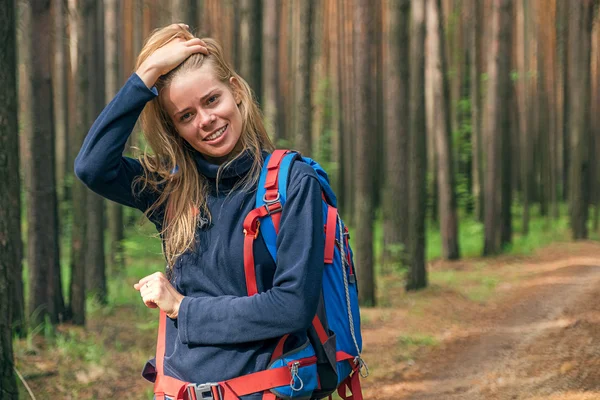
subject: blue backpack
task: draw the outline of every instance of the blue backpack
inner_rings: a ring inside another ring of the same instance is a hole
[[[272,257],[276,261],[276,241],[281,213],[286,201],[289,172],[293,162],[305,162],[315,170],[322,189],[322,202],[325,248],[322,296],[317,313],[308,334],[310,343],[291,354],[281,354],[285,337],[281,341],[273,356],[270,370],[287,365],[298,366],[291,371],[291,381],[289,385],[272,388],[271,392],[281,399],[304,398],[318,399],[330,396],[336,389],[343,399],[362,400],[359,376],[368,376],[368,369],[361,357],[362,345],[357,285],[352,251],[349,245],[349,234],[337,212],[337,200],[326,173],[318,163],[295,152],[284,150],[276,150],[266,158],[260,177],[256,198],[256,209],[250,212],[244,223],[245,242],[244,251],[246,278],[249,295],[257,293],[252,248],[252,243],[260,232]],[[346,393],[347,388],[352,392],[351,396]]]
[[[336,198],[330,186],[327,174],[316,162],[297,153],[284,150],[275,150],[265,161],[260,177],[255,207],[244,220],[244,265],[248,296],[258,294],[252,244],[261,233],[272,258],[276,261],[276,240],[281,215],[287,196],[287,186],[290,168],[293,162],[305,162],[316,171],[322,189],[325,250],[322,294],[318,309],[308,333],[309,340],[301,347],[284,353],[284,346],[288,335],[283,336],[276,346],[267,369],[221,382],[199,384],[181,381],[164,374],[164,365],[166,325],[166,315],[161,309],[157,343],[154,393],[157,400],[164,400],[168,397],[178,400],[237,400],[241,397],[253,393],[263,393],[262,400],[292,399],[305,400],[329,397],[337,389],[339,396],[346,400],[363,400],[359,378],[368,376],[368,369],[361,357],[362,343],[356,278],[348,232],[338,215]]]

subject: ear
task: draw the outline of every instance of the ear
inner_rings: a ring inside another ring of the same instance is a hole
[[[241,104],[241,85],[239,81],[236,77],[232,76],[229,80],[230,85],[234,98],[235,101],[238,106]]]

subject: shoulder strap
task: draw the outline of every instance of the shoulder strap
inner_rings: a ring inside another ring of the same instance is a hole
[[[267,157],[263,166],[259,180],[256,198],[256,208],[259,208],[270,203],[278,200],[283,208],[287,198],[287,186],[290,168],[293,161],[298,157],[298,153],[287,150],[275,150],[272,154]],[[271,215],[271,218],[263,218],[260,231],[262,235],[269,252],[276,262],[276,238],[279,228],[279,224],[281,213]]]

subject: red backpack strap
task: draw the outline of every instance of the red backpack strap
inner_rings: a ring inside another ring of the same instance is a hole
[[[334,252],[335,248],[335,241],[337,225],[337,210],[334,206],[328,205],[327,218],[325,229],[325,252],[324,261],[327,265],[333,263]]]
[[[272,153],[267,166],[267,173],[264,186],[266,191],[264,198],[265,205],[251,211],[246,217],[243,223],[243,231],[245,236],[244,243],[244,266],[248,297],[258,293],[256,280],[255,265],[253,251],[253,244],[259,234],[260,219],[269,215],[271,217],[276,232],[278,232],[280,222],[282,207],[280,200],[279,189],[279,179],[278,179],[281,162],[284,156],[290,152],[287,150],[276,150]]]
[[[165,395],[177,400],[183,400],[188,383],[165,375],[164,372],[164,361],[166,342],[166,313],[161,310],[159,316],[159,325],[156,349],[156,377],[154,385],[154,391],[156,400],[165,400]]]
[[[276,233],[279,232],[281,213],[275,211],[273,205],[279,202],[280,197],[279,190],[279,173],[281,162],[284,156],[290,152],[289,150],[275,150],[270,157],[267,167],[267,173],[264,187],[266,191],[264,198],[264,200],[268,209],[272,209],[271,216]]]

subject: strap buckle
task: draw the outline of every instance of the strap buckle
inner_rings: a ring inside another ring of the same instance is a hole
[[[270,215],[274,213],[277,213],[282,211],[282,206],[280,200],[280,194],[281,193],[277,192],[277,196],[273,199],[267,199],[266,194],[263,196],[263,200],[265,204],[265,208],[267,211],[268,215]],[[274,206],[275,204],[275,206],[272,210],[270,207]]]
[[[189,383],[186,389],[188,396],[188,400],[223,400],[223,396],[221,388],[219,383],[207,383],[201,384]]]

